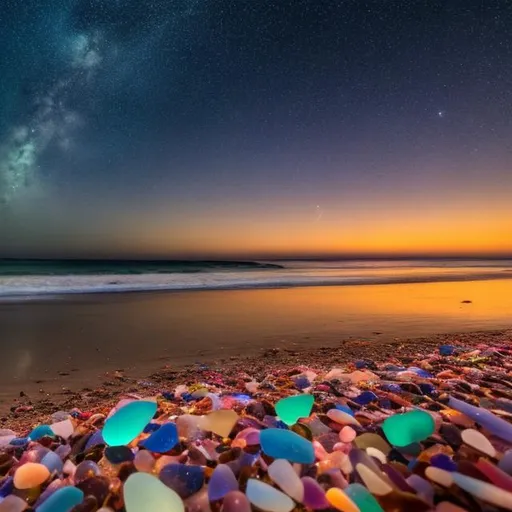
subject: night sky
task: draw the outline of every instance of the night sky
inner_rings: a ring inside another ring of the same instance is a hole
[[[399,1],[385,0],[1,0],[0,23],[0,255],[23,257],[279,257],[354,255],[512,254],[512,2],[505,0]]]

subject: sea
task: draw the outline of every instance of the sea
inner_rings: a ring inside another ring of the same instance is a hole
[[[0,263],[0,295],[2,299],[15,298],[19,300],[67,294],[130,292],[140,291],[281,288],[312,286],[414,283],[448,281],[467,281],[512,278],[512,259],[407,259],[297,260],[269,261],[164,261],[94,260],[25,260],[3,259]]]

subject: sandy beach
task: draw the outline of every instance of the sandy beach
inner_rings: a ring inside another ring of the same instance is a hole
[[[244,367],[265,368],[269,363],[286,366],[314,363],[331,367],[336,362],[365,356],[376,360],[387,356],[393,350],[421,352],[430,350],[444,340],[463,339],[469,346],[496,336],[506,340],[512,326],[512,280],[490,280],[484,281],[255,290],[67,296],[27,302],[4,302],[0,304],[0,322],[3,340],[16,340],[4,346],[1,379],[1,409],[4,423],[23,420],[24,415],[12,413],[21,405],[33,405],[44,414],[61,403],[90,405],[109,397],[113,390],[144,388],[144,382],[161,382],[159,375],[171,375],[181,378],[203,364],[230,372],[243,361]],[[93,391],[84,399],[83,388]]]

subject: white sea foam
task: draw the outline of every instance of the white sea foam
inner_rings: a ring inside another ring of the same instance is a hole
[[[436,265],[417,262],[350,262],[299,262],[285,263],[286,268],[281,269],[216,271],[192,273],[183,273],[120,275],[39,275],[0,276],[0,296],[4,298],[26,298],[44,295],[58,295],[66,293],[95,293],[168,290],[200,290],[316,286],[400,283],[512,278],[512,261],[498,263],[494,262],[465,265],[461,262]]]

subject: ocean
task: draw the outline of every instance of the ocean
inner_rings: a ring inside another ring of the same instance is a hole
[[[0,297],[30,298],[71,293],[101,293],[170,290],[204,290],[227,289],[276,288],[311,286],[410,283],[446,281],[458,281],[512,278],[512,259],[436,259],[382,260],[292,261],[235,262],[231,261],[138,261],[116,260],[0,260]]]

